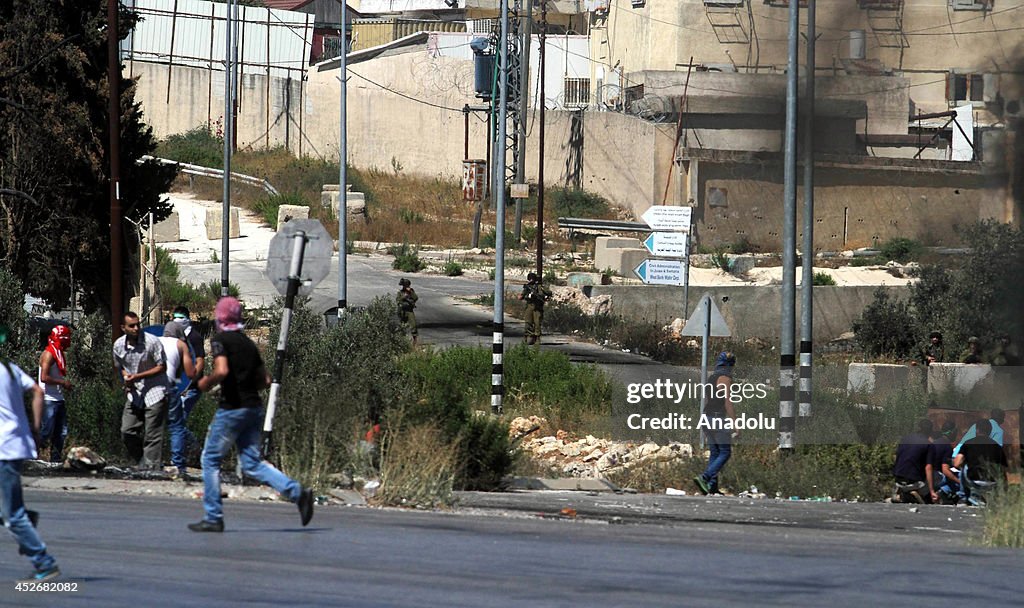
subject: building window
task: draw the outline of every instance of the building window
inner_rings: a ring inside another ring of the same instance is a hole
[[[565,78],[564,83],[564,106],[572,108],[586,107],[590,101],[590,78]]]
[[[982,102],[985,98],[985,80],[984,75],[980,74],[960,73],[952,72],[947,75],[947,81],[946,85],[947,93],[947,100],[951,102],[956,102],[975,101]]]
[[[980,11],[991,10],[995,0],[949,0],[949,6],[956,11]]]
[[[788,8],[789,4],[789,0],[765,0],[765,4],[775,7],[781,7]],[[799,0],[798,6],[801,8],[807,8],[807,0]]]

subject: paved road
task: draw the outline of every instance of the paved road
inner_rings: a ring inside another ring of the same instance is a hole
[[[923,586],[944,605],[1020,606],[1020,553],[966,548],[963,534],[940,529],[907,530],[792,526],[767,523],[742,524],[695,520],[666,525],[642,524],[609,525],[587,517],[574,521],[547,520],[512,511],[493,516],[350,508],[321,508],[309,528],[299,528],[297,510],[285,503],[228,502],[226,532],[222,535],[189,533],[183,526],[200,515],[200,504],[193,500],[74,494],[28,490],[27,501],[43,513],[42,531],[66,574],[62,581],[79,583],[77,593],[30,594],[14,592],[12,582],[0,586],[0,605],[9,606],[396,606],[720,606],[923,605]],[[0,580],[8,581],[24,573],[25,560],[16,556],[8,539],[0,569]],[[539,509],[551,512],[564,496],[533,495]],[[843,505],[827,505],[833,518],[843,512]],[[973,589],[960,591],[954,583],[970,580]],[[933,586],[943,576],[951,584]],[[606,499],[628,502],[629,496]]]

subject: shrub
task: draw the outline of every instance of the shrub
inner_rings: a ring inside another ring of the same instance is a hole
[[[852,258],[851,259],[848,266],[855,267],[862,267],[882,265],[886,262],[879,256],[861,256]]]
[[[716,248],[711,255],[711,262],[713,266],[727,273],[731,272],[732,264],[727,255],[725,248]]]
[[[26,321],[26,313],[24,309],[25,293],[20,279],[4,267],[0,265],[0,322],[8,326],[8,339],[7,343],[0,345],[0,357],[10,356],[21,343]]]
[[[906,301],[893,299],[885,289],[880,288],[875,291],[875,299],[864,310],[860,318],[853,323],[853,330],[860,345],[870,354],[876,356],[890,356],[898,358],[908,357],[916,347],[916,322]]]
[[[442,267],[442,272],[447,276],[461,276],[463,273],[463,269],[461,265],[453,260],[449,259]]]
[[[407,224],[423,223],[424,219],[423,215],[419,213],[403,207],[399,209],[398,213],[400,221]]]
[[[310,203],[304,199],[302,195],[297,192],[287,194],[267,195],[262,197],[253,204],[252,210],[259,214],[265,223],[272,228],[276,229],[278,221],[279,211],[280,206],[285,205],[294,205],[311,207]]]
[[[836,281],[831,275],[825,272],[814,272],[813,277],[812,286],[833,286],[837,285]]]
[[[480,236],[479,247],[492,249],[496,248],[496,231],[492,228],[485,232]],[[507,249],[514,243],[512,231],[506,229],[505,234],[504,245]]]
[[[224,140],[222,136],[211,131],[210,127],[205,125],[196,127],[182,134],[171,135],[158,144],[155,155],[161,157],[185,163],[220,169],[223,165]]]
[[[607,213],[609,209],[608,201],[599,195],[579,189],[562,188],[553,190],[549,194],[555,213],[560,217],[599,217]]]
[[[404,272],[409,272],[414,273],[426,268],[427,264],[419,258],[417,249],[409,246],[408,243],[404,243],[400,246],[388,248],[388,253],[396,257],[392,264],[392,268]]]
[[[918,259],[924,251],[924,246],[919,242],[915,240],[903,237],[894,237],[881,245],[879,249],[883,260],[886,261],[892,260],[902,264]]]

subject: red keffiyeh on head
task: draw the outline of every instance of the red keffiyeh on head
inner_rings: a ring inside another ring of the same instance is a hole
[[[53,328],[48,339],[48,344],[46,350],[52,354],[62,375],[66,375],[66,361],[64,351],[70,346],[71,328],[64,325],[58,325]]]

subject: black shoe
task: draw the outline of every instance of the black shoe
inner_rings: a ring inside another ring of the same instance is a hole
[[[314,500],[312,490],[309,488],[304,488],[301,491],[297,504],[300,515],[302,526],[306,526],[311,520],[313,516],[314,504]]]
[[[224,528],[223,519],[216,522],[211,522],[204,519],[197,523],[187,525],[189,530],[196,532],[223,532]]]

